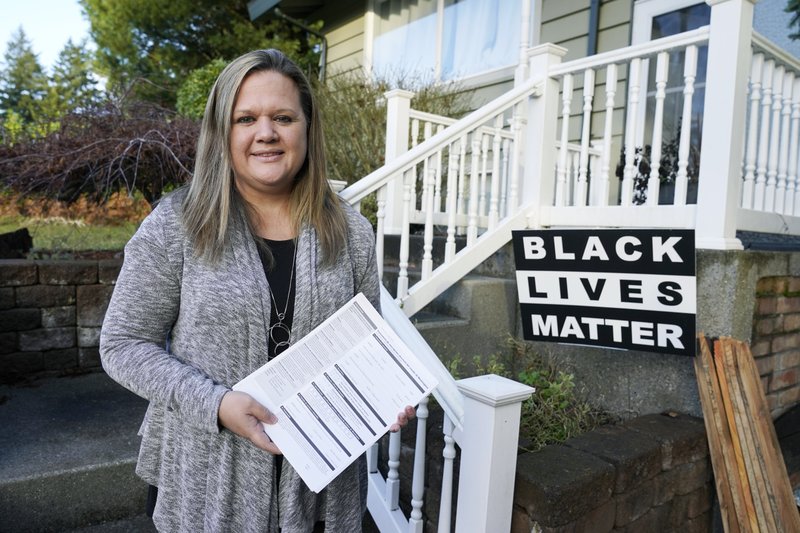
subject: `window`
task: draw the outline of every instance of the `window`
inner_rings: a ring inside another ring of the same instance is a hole
[[[710,5],[696,0],[645,0],[635,3],[633,43],[636,44],[697,29],[710,23]],[[665,91],[662,137],[662,155],[660,173],[662,177],[670,176],[674,178],[677,166],[677,156],[684,101],[684,52],[673,53],[669,56],[667,85]],[[708,46],[700,46],[698,50],[697,68],[692,101],[689,166],[687,170],[690,176],[696,179],[698,171],[702,131]],[[645,91],[641,119],[643,139],[637,145],[650,145],[652,141],[656,91],[655,78],[655,60],[648,65],[647,85]]]
[[[492,0],[387,0],[375,4],[375,21],[372,63],[372,72],[379,76],[390,79],[406,76],[429,76],[436,80],[459,79],[517,64],[519,56],[521,18],[521,0],[511,0],[498,3]]]

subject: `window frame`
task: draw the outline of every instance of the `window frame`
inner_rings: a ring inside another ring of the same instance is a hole
[[[435,0],[436,4],[437,24],[434,77],[438,83],[456,83],[469,89],[482,87],[513,80],[515,72],[519,63],[519,57],[514,58],[513,64],[446,80],[441,80],[441,61],[444,30],[444,18],[445,0]],[[370,78],[374,75],[373,64],[374,42],[376,37],[375,30],[378,17],[377,12],[378,5],[388,0],[367,0],[367,8],[365,13],[363,70],[366,76]],[[538,45],[541,32],[541,10],[542,0],[521,0],[521,7],[525,2],[530,2],[528,48]]]

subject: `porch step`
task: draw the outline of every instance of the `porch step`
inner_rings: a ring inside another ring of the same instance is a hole
[[[0,387],[0,473],[0,532],[62,531],[139,515],[144,510],[147,487],[134,473],[139,441],[137,434],[147,403],[115,383],[102,372],[80,376],[44,379],[21,385]]]
[[[476,356],[485,362],[492,355],[505,351],[508,337],[517,330],[517,308],[516,283],[511,279],[474,275],[470,275],[456,283],[422,310],[410,318],[434,351],[447,364],[455,358],[467,363]]]

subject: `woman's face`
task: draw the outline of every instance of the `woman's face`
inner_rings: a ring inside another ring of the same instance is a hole
[[[307,152],[307,124],[300,102],[299,91],[291,79],[275,71],[258,71],[248,75],[243,81],[234,104],[230,142],[230,148],[237,189],[247,201],[254,203],[277,196],[288,195],[291,191],[293,180],[305,161]]]

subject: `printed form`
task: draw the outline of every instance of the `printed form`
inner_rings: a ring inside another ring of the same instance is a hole
[[[407,405],[415,405],[437,385],[435,378],[402,341],[363,295],[359,294],[309,334],[268,363],[235,385],[232,389],[248,393],[278,417],[278,423],[264,426],[267,433],[311,490],[319,492],[384,434],[396,420],[397,414]]]

